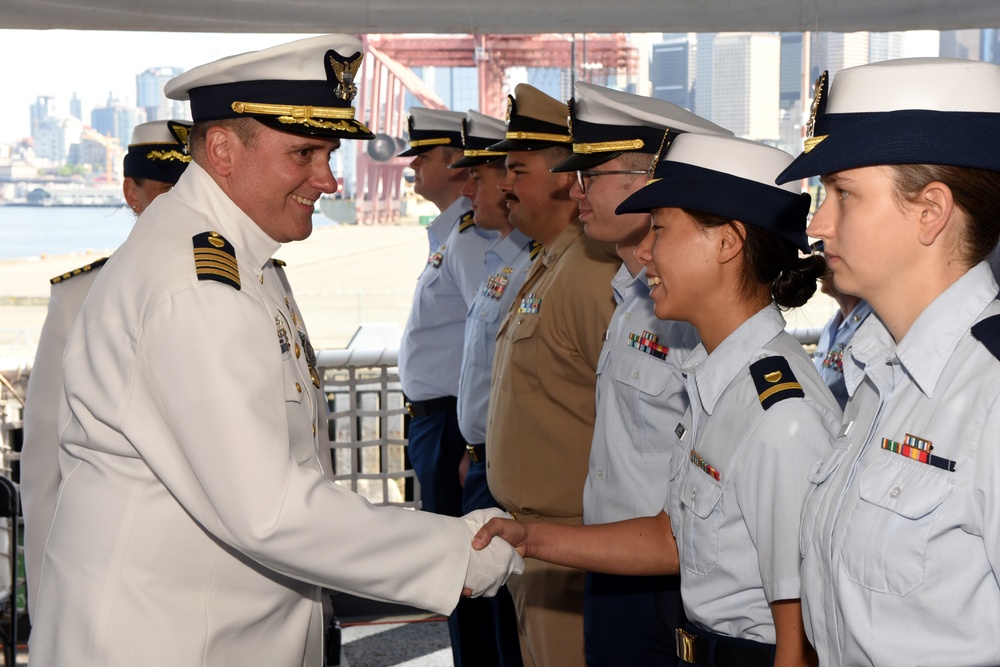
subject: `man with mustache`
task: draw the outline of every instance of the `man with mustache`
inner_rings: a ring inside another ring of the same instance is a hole
[[[505,196],[514,227],[543,246],[498,333],[486,441],[487,471],[490,489],[502,507],[523,521],[549,520],[578,525],[582,519],[582,497],[594,424],[596,371],[605,330],[615,305],[609,284],[620,263],[612,245],[596,242],[584,235],[576,202],[568,195],[576,176],[549,172],[551,167],[569,156],[572,138],[566,124],[567,106],[526,84],[519,84],[509,99],[506,140],[490,148],[507,151],[507,173],[499,187]],[[583,572],[532,560],[518,585],[509,585],[516,606],[525,664],[543,667],[582,665],[584,661],[583,624]]]

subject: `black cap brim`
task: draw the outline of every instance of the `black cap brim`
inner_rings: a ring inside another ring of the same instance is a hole
[[[624,200],[616,209],[616,214],[647,213],[656,208],[679,208],[698,211],[735,220],[767,230],[790,242],[805,252],[810,251],[805,230],[811,199],[807,193],[796,194],[776,187],[708,169],[679,162],[662,162],[657,171],[657,178]]]
[[[626,151],[615,151],[613,152],[605,152],[584,154],[580,153],[573,153],[573,154],[550,169],[550,171],[555,173],[564,172],[571,172],[579,170],[587,170],[591,168],[605,163],[623,154]]]

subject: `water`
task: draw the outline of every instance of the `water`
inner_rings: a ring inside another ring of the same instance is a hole
[[[115,249],[125,240],[132,228],[135,218],[131,211],[123,207],[46,207],[0,206],[0,260],[49,255],[84,252],[88,250],[102,251]],[[316,215],[313,222],[316,227],[336,224],[324,215]]]
[[[40,207],[0,206],[0,260],[27,257],[82,252],[88,250],[111,250],[120,245],[128,235],[136,217],[125,207]]]

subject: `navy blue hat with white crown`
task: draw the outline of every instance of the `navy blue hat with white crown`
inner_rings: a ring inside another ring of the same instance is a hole
[[[408,123],[409,141],[409,148],[400,153],[396,157],[412,157],[431,150],[439,146],[455,148],[462,148],[462,123],[465,118],[464,113],[447,110],[431,109],[420,107],[412,107],[409,111]]]
[[[167,98],[190,101],[192,116],[195,122],[242,118],[252,118],[273,129],[294,134],[332,138],[371,139],[375,137],[364,124],[355,119],[355,110],[351,104],[358,91],[356,83],[362,59],[362,45],[355,37],[334,34],[303,39],[261,50],[232,56],[197,67],[170,80],[163,89]]]
[[[672,137],[682,132],[696,132],[731,136],[733,133],[671,102],[619,91],[585,82],[575,82],[575,97],[569,102],[569,124],[573,140],[573,154],[551,169],[555,172],[562,172],[589,169],[628,152],[655,154],[662,143],[664,132],[669,129]]]
[[[826,71],[817,79],[809,130],[803,152],[777,179],[782,182],[867,166],[909,164],[935,164],[1000,171],[1000,66],[983,62],[944,58],[908,58],[869,64],[839,71],[831,87]]]
[[[728,136],[684,133],[677,136],[664,150],[655,165],[653,176],[647,185],[631,195],[616,210],[617,214],[648,212],[655,208],[674,207],[698,211],[731,219],[769,231],[808,253],[809,247],[805,230],[811,199],[797,184],[775,185],[775,178],[792,160],[792,156],[782,150],[760,143]]]
[[[166,120],[145,123],[135,126],[123,162],[123,176],[135,179],[148,179],[175,184],[191,160],[188,148],[188,137],[191,125],[180,121]]]

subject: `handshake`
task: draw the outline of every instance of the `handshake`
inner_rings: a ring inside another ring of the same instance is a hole
[[[463,593],[466,597],[495,596],[511,575],[524,573],[524,548],[515,536],[519,533],[517,523],[510,520],[510,514],[498,509],[488,510],[476,510],[462,517],[473,537],[473,547],[466,576]],[[502,539],[492,539],[495,535],[512,541],[513,545]]]

